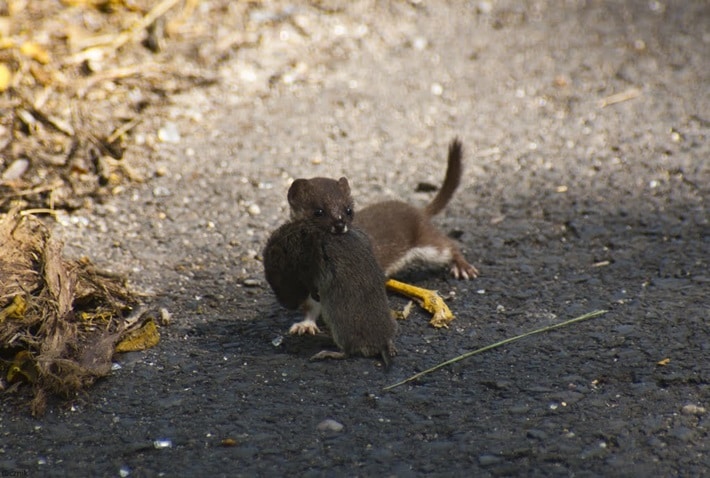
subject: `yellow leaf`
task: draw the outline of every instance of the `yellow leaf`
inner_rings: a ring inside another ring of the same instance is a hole
[[[656,363],[658,364],[656,365],[663,366],[667,365],[670,363],[671,359],[669,358],[665,358]]]
[[[42,46],[35,42],[26,42],[20,47],[20,52],[24,55],[29,57],[37,61],[42,64],[47,64],[50,60],[50,55]]]
[[[4,92],[9,88],[12,78],[12,73],[8,67],[4,63],[0,63],[0,92]]]
[[[0,325],[6,318],[15,319],[23,319],[27,309],[27,303],[24,297],[20,295],[16,295],[13,299],[12,303],[4,309],[0,310]]]
[[[144,350],[154,346],[158,344],[160,336],[155,323],[153,319],[151,318],[140,328],[129,333],[126,338],[116,345],[115,351],[120,353],[125,352]]]

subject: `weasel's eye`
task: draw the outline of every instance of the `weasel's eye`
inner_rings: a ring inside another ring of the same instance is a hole
[[[319,208],[314,211],[314,215],[317,217],[322,217],[324,214],[324,210]]]
[[[351,207],[347,207],[345,211],[346,215],[350,217],[354,216],[353,215],[353,209]]]

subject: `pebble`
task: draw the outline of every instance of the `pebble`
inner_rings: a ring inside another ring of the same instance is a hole
[[[513,415],[523,415],[529,412],[530,410],[530,406],[523,404],[521,405],[516,405],[509,408],[509,413]]]
[[[250,279],[246,279],[241,283],[246,287],[258,287],[261,285],[261,281],[257,279],[249,278]]]
[[[502,462],[502,458],[501,458],[497,456],[488,454],[485,454],[478,457],[478,461],[481,466],[489,466]]]
[[[168,439],[158,439],[153,442],[153,444],[154,448],[159,449],[172,448],[172,441]]]
[[[544,440],[547,438],[547,434],[543,431],[538,429],[531,429],[527,431],[527,437],[539,440]]]
[[[706,409],[704,407],[693,404],[689,404],[682,407],[681,412],[686,415],[702,415],[706,413]]]
[[[247,211],[250,216],[255,216],[261,214],[261,212],[260,207],[256,204],[252,204],[248,206]]]
[[[344,425],[332,419],[327,419],[320,422],[316,427],[318,431],[322,432],[326,432],[330,431],[335,432],[339,432],[344,429]]]
[[[153,196],[156,197],[167,197],[171,195],[171,191],[167,188],[162,186],[156,186],[153,190]]]
[[[8,181],[19,179],[27,170],[29,166],[29,161],[26,159],[17,159],[11,163],[9,167],[3,172],[2,177],[3,180]]]
[[[167,143],[178,143],[181,138],[178,128],[177,124],[172,122],[167,122],[163,127],[159,129],[158,133],[158,137],[160,141]]]

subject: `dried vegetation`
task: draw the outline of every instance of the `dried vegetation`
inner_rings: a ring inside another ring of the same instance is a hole
[[[120,191],[126,181],[140,179],[123,160],[127,148],[141,142],[129,136],[151,106],[160,103],[168,94],[204,80],[159,62],[161,45],[170,34],[177,35],[198,2],[192,0],[134,1],[67,0],[60,2],[50,1],[0,0],[0,214],[0,282],[0,392],[6,394],[32,388],[31,411],[37,415],[44,413],[49,395],[70,397],[109,372],[114,352],[142,349],[157,344],[159,334],[150,315],[137,313],[138,296],[128,288],[125,279],[96,269],[88,259],[64,260],[61,243],[52,237],[49,229],[31,213],[71,210]]]
[[[42,222],[29,215],[24,216],[17,211],[10,211],[0,222],[0,304],[4,304],[0,312],[0,363],[3,373],[0,383],[5,393],[13,392],[25,383],[34,387],[34,398],[31,403],[33,414],[44,413],[47,393],[70,396],[110,372],[112,358],[117,345],[136,329],[154,335],[153,343],[157,343],[157,336],[148,316],[129,316],[138,303],[136,295],[129,290],[123,278],[97,270],[88,259],[67,260],[62,257],[62,244],[54,239]]]

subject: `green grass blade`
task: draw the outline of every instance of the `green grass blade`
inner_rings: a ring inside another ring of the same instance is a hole
[[[578,317],[556,324],[537,329],[520,335],[497,342],[458,356],[411,376],[404,380],[394,384],[384,387],[383,390],[387,391],[407,383],[418,379],[425,375],[452,364],[470,357],[513,342],[529,336],[545,332],[596,317],[604,314],[608,312],[607,310],[597,310]]]

